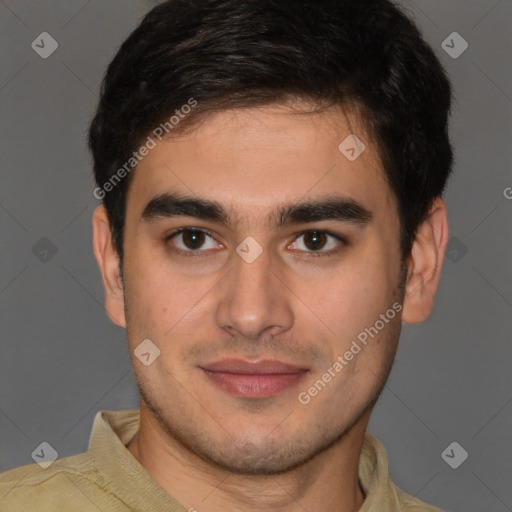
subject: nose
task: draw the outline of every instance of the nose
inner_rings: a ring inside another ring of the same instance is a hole
[[[256,260],[249,263],[237,255],[234,258],[234,267],[227,275],[216,311],[216,320],[218,326],[233,336],[237,335],[252,340],[257,340],[264,336],[276,335],[290,329],[295,321],[290,300],[291,291],[286,287],[284,276],[280,276],[279,267],[271,265],[268,255],[265,251]]]

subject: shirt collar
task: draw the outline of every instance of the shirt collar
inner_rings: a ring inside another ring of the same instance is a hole
[[[387,456],[384,446],[373,436],[367,432],[365,432],[361,454],[359,462],[359,481],[365,494],[365,500],[359,512],[371,512],[375,511],[384,512],[394,512],[402,510],[398,490],[389,477]]]
[[[175,500],[149,475],[145,469],[128,450],[126,446],[138,430],[139,422],[139,410],[126,410],[124,411],[101,411],[96,414],[90,439],[88,451],[92,457],[103,486],[109,491],[134,510],[151,510],[157,512],[187,512],[184,508]]]

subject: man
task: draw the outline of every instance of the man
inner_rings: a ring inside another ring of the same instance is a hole
[[[392,367],[402,323],[420,323],[430,315],[449,233],[442,196],[453,161],[447,130],[451,88],[442,67],[411,21],[387,0],[170,0],[154,8],[125,42],[108,68],[90,135],[97,187],[93,194],[104,202],[93,214],[94,252],[103,275],[108,316],[125,329],[140,391],[140,410],[97,413],[87,453],[55,461],[49,468],[23,467],[3,474],[4,510],[199,511],[438,511],[398,489],[388,477],[385,448],[365,430],[373,408]]]

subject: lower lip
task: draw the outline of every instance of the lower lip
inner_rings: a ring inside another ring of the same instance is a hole
[[[244,398],[266,398],[277,394],[297,384],[305,375],[307,371],[285,374],[238,374],[210,371],[202,369],[206,375],[217,385],[225,391],[233,395]]]

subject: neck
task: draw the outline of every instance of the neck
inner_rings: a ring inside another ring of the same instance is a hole
[[[363,416],[342,438],[329,448],[294,470],[282,474],[267,476],[234,474],[201,459],[164,431],[142,401],[140,411],[140,428],[128,445],[128,449],[156,482],[170,495],[190,512],[220,512],[240,510],[251,512],[265,510],[279,512],[303,512],[307,510],[322,510],[326,512],[357,512],[363,504],[364,494],[358,479],[358,466],[365,431],[369,418],[369,412]]]

